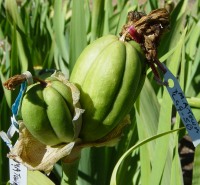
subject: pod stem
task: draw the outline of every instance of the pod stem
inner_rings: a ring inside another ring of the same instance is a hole
[[[34,80],[38,82],[40,82],[41,85],[45,87],[47,86],[47,82],[37,77],[33,77]]]
[[[62,162],[62,171],[63,169],[62,176],[61,185],[76,185],[76,181],[78,176],[78,172],[79,160],[81,159],[78,159],[76,160],[71,163],[66,163]]]
[[[72,151],[72,155],[71,153],[69,157],[67,157],[61,161],[62,163],[62,176],[61,185],[76,185],[76,183],[78,176],[78,168],[81,155],[81,150],[77,150],[79,151]]]

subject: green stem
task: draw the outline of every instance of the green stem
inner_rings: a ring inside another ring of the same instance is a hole
[[[76,185],[76,181],[78,176],[78,170],[79,160],[81,159],[78,159],[73,162],[71,163],[66,163],[62,162],[62,170],[63,168],[62,176],[61,185]]]
[[[75,160],[69,161],[65,162],[67,161],[62,160],[62,171],[63,169],[62,176],[61,185],[76,185],[76,181],[78,177],[78,169],[80,158],[80,153],[79,153]]]

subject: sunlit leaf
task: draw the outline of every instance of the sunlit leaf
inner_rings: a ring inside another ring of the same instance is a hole
[[[197,146],[195,151],[194,162],[193,174],[192,185],[198,185],[200,183],[199,170],[200,161],[199,157],[200,151],[200,146]]]
[[[31,185],[37,185],[41,184],[42,185],[42,184],[49,185],[55,185],[46,175],[38,171],[28,171],[28,184]]]
[[[137,144],[133,146],[123,154],[116,164],[113,171],[111,178],[110,185],[117,185],[116,179],[117,175],[117,172],[120,165],[125,158],[133,152],[136,148],[140,147],[145,144],[154,140],[155,139],[159,138],[160,139],[164,136],[169,135],[171,133],[176,132],[184,128],[180,128],[180,129],[168,131],[169,132],[164,132],[151,137],[141,141],[137,143]]]
[[[72,70],[75,63],[82,50],[84,49],[87,44],[86,27],[85,23],[84,5],[83,1],[73,1],[72,14],[71,26],[70,31],[70,59],[69,68],[70,72]]]

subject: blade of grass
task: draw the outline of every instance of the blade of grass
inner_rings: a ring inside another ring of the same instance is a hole
[[[0,172],[0,182],[5,185],[9,178],[9,168],[7,154],[9,151],[9,150],[5,143],[0,139]],[[7,104],[7,101],[4,96],[1,102],[0,107],[0,130],[7,131],[10,125],[10,109]]]
[[[132,7],[136,7],[139,8],[139,0],[131,0],[130,2]]]
[[[18,32],[17,34],[17,41],[18,53],[19,57],[21,72],[27,71],[28,70],[33,74],[34,74],[32,58],[30,52],[27,40],[25,36],[26,35],[20,35]]]
[[[172,164],[170,173],[171,173],[170,185],[181,185],[185,184],[183,182],[183,176],[179,174],[182,174],[182,170],[181,165],[179,154],[178,147],[178,133],[175,133],[173,134],[174,136],[172,142],[174,143],[171,145],[175,145],[174,154],[172,155],[174,155],[172,160]],[[178,117],[177,116],[176,121],[174,128],[175,129],[179,128],[180,122],[180,117]]]
[[[21,18],[19,14],[17,5],[16,1],[8,0],[6,0],[5,2],[5,6],[7,13],[8,18],[9,16],[11,23],[12,21],[14,25],[15,23],[23,32],[25,31],[24,26],[22,22]]]
[[[64,12],[66,11],[66,5],[67,5],[65,1],[56,1],[54,4],[54,9],[53,26],[55,36],[55,40],[60,53],[63,59],[67,62],[69,58],[68,55],[66,45],[66,40],[64,35],[65,23],[65,16]]]
[[[5,5],[7,13],[7,14],[10,18],[11,23],[14,25],[16,25],[17,31],[18,29],[17,36],[17,46],[20,62],[21,72],[27,71],[28,70],[32,72],[33,72],[32,62],[30,62],[31,60],[30,53],[26,37],[24,31],[24,26],[21,19],[16,2],[17,1],[13,2],[12,0],[7,0],[5,1]],[[10,62],[15,62],[13,61],[12,61]]]
[[[158,1],[156,0],[150,0],[148,1],[147,2],[147,6],[149,11],[152,10],[159,8],[158,7]]]
[[[109,22],[109,29],[111,34],[116,34],[116,27],[117,29],[116,25],[118,24],[120,15],[120,12],[116,12],[118,13],[115,13],[110,17]]]
[[[124,132],[123,132],[124,134],[120,141],[119,142],[116,147],[117,152],[116,155],[116,159],[119,159],[124,152],[125,152],[138,141],[138,134],[137,130],[136,117],[135,108],[132,108],[131,113],[130,111],[131,124],[129,125],[125,128],[124,127]]]
[[[113,171],[111,178],[110,185],[117,185],[116,179],[117,175],[117,172],[119,167],[124,159],[129,155],[136,149],[139,147],[141,147],[143,145],[156,139],[160,140],[161,139],[165,136],[170,134],[174,132],[180,131],[180,130],[185,128],[180,128],[176,130],[172,130],[158,134],[154,136],[152,136],[146,139],[139,142],[135,145],[133,146],[127,151],[123,154],[116,164]]]
[[[95,40],[96,39],[101,36],[102,36],[104,20],[104,6],[105,0],[97,0],[99,1],[93,0],[92,3],[92,14],[91,31],[91,41]]]
[[[103,31],[103,35],[105,35],[109,33],[110,33],[110,28],[109,30],[110,25],[110,21],[109,20],[111,16],[112,14],[113,16],[113,8],[112,1],[108,0],[105,0],[105,4],[104,7],[105,5],[104,11],[105,9],[105,16],[104,20],[105,18],[104,22]]]
[[[189,61],[187,66],[188,68],[187,72],[188,72],[187,76],[186,93],[190,90],[190,86],[194,77],[195,74],[197,70],[199,65],[200,49],[200,45],[198,43],[199,38],[200,34],[200,21],[198,21],[196,25],[191,32],[191,37],[190,35],[189,40],[187,44],[187,52],[186,50],[188,57]]]
[[[10,75],[9,71],[10,67],[10,56],[9,58],[10,54],[10,45],[7,41],[7,40],[6,38],[3,42],[5,47],[3,52],[4,52],[2,60],[1,68],[0,73],[0,78],[2,83],[5,82]],[[11,91],[9,91],[4,88],[3,89],[4,93],[8,106],[11,107],[12,103],[12,98]]]
[[[10,71],[10,76],[14,76],[15,75],[19,72],[20,72],[20,65],[18,61],[18,56],[17,41],[17,34],[15,24],[12,31],[12,45],[11,56]]]
[[[178,150],[176,150],[175,155],[173,158],[172,164],[171,175],[170,185],[181,185],[185,184],[183,182],[182,171],[180,162],[180,158],[178,154]],[[176,149],[178,148],[177,146]]]
[[[46,27],[48,31],[48,32],[50,35],[51,41],[51,45],[48,56],[44,61],[43,66],[45,68],[52,68],[53,66],[53,60],[55,47],[56,45],[54,36],[52,27],[51,26],[50,20],[47,16],[45,20],[46,24]]]
[[[124,184],[128,185],[133,183],[134,185],[137,182],[139,177],[138,176],[140,166],[140,162],[135,162],[138,161],[139,161],[139,151],[137,150],[130,156],[129,156],[123,161],[118,170],[118,175],[117,180],[118,184]],[[131,124],[126,127],[123,133],[125,133],[124,134],[116,148],[115,154],[115,158],[114,163],[116,163],[116,162],[129,148],[137,143],[138,139],[137,127],[135,114],[135,110],[134,107],[130,113],[131,119]],[[138,173],[135,172],[138,171]]]
[[[177,133],[174,133],[174,137],[172,142],[174,142],[175,147],[174,151],[174,155],[172,163],[171,172],[171,178],[170,185],[183,185],[183,176],[179,174],[183,173],[182,172],[180,160],[179,154],[178,149],[179,151],[178,141],[178,137]],[[185,61],[186,63],[185,56],[185,47],[184,43],[182,47],[181,60],[180,77],[180,85],[182,89],[184,89],[185,75]],[[173,128],[174,129],[176,129],[180,127],[180,116],[177,115],[176,118],[176,122]]]
[[[123,8],[124,8],[128,1],[129,0],[117,0],[117,11],[121,12]]]
[[[91,153],[90,151],[91,159],[91,177],[95,177],[95,183],[93,184],[97,185],[108,184],[111,174],[112,171],[111,170],[113,166],[114,162],[114,157],[113,157],[116,151],[111,147],[102,147],[98,148],[91,148]]]
[[[182,171],[181,167],[179,154],[178,151],[178,144],[179,138],[178,134],[175,133],[174,136],[174,145],[175,147],[174,152],[173,156],[174,155],[172,164],[171,179],[171,184],[178,185],[178,184],[182,185],[183,183],[183,177],[184,176],[180,175]],[[184,90],[185,80],[185,66],[186,62],[185,57],[185,45],[184,45],[186,37],[187,29],[187,27],[186,27],[183,32],[181,37],[180,46],[178,43],[178,47],[180,47],[179,51],[181,52],[180,57],[178,55],[179,55],[177,50],[176,53],[177,51],[177,56],[175,56],[177,63],[177,65],[173,65],[175,69],[176,67],[178,72],[178,65],[179,67],[178,61],[181,56],[180,65],[180,67],[179,82],[182,89]],[[176,129],[180,127],[180,117],[177,113],[176,120],[176,122],[173,128]],[[175,60],[174,61],[175,63]]]
[[[41,184],[50,185],[55,185],[46,175],[38,171],[28,171],[28,185],[37,185]]]
[[[171,50],[171,48],[177,45],[177,41],[176,38],[180,37],[182,30],[183,32],[184,27],[184,23],[187,10],[188,2],[188,0],[183,0],[185,1],[179,1],[177,5],[173,11],[170,16],[170,31],[163,35],[163,36],[159,45],[158,52],[159,52],[159,56],[163,56],[167,51]]]
[[[156,134],[157,132],[158,123],[160,107],[157,98],[153,89],[147,77],[146,80],[142,90],[139,98],[136,104],[136,108],[137,112],[136,113],[137,123],[139,138],[140,140],[144,140],[146,138]],[[141,183],[143,184],[150,181],[150,172],[151,160],[152,162],[155,146],[155,141],[153,141],[141,147],[140,150],[141,171]]]
[[[87,39],[86,30],[85,19],[84,6],[84,2],[82,1],[73,1],[72,14],[71,22],[70,35],[70,59],[69,68],[70,72],[71,72],[76,61],[81,52],[85,47],[87,44]]]
[[[85,23],[86,31],[88,34],[91,30],[91,15],[90,4],[90,0],[86,0],[85,7]]]
[[[200,145],[198,145],[195,150],[194,162],[193,171],[192,181],[192,185],[199,185],[200,183],[200,175],[199,171],[200,159],[199,157],[200,153]]]
[[[116,32],[115,34],[118,35],[119,35],[119,34],[121,31],[123,26],[126,22],[128,11],[128,3],[126,4],[125,5],[120,12],[120,15],[117,27]]]
[[[141,172],[141,184],[143,184],[147,182],[149,182],[150,178],[151,168],[151,154],[153,153],[150,153],[151,146],[153,145],[153,141],[148,143],[146,144],[148,145],[142,145],[140,148],[140,158],[141,170],[140,174]],[[140,123],[143,123],[139,121],[138,128],[139,136],[141,142],[142,138],[145,138],[143,139],[147,138],[146,135],[146,130],[147,130],[144,126],[144,125]]]
[[[88,185],[95,184],[95,177],[93,176],[91,176],[91,162],[90,164],[91,157],[90,152],[91,148],[86,148],[82,150],[81,154],[81,158],[79,164],[79,169],[78,176],[79,174],[78,181],[77,185]],[[97,160],[99,159],[94,158]]]
[[[158,123],[160,107],[158,100],[154,91],[148,78],[146,78],[145,83],[142,90],[140,95],[139,102],[138,101],[137,102],[136,111],[137,109],[137,124],[140,124],[140,122],[143,124],[146,129],[146,136],[150,137],[152,135],[156,134],[157,132]],[[139,105],[137,104],[139,103]]]

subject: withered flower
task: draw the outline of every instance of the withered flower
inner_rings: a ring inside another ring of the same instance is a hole
[[[161,35],[167,30],[169,29],[169,14],[167,10],[163,8],[162,9],[158,9],[151,11],[147,16],[145,13],[134,11],[129,12],[128,15],[128,20],[127,24],[123,27],[122,31],[120,34],[121,36],[125,34],[125,40],[134,40],[141,45],[142,48],[144,52],[149,65],[151,67],[156,79],[159,83],[162,83],[159,74],[156,69],[155,64],[159,67],[161,71],[165,73],[165,69],[160,63],[157,57],[157,49],[160,39]]]

